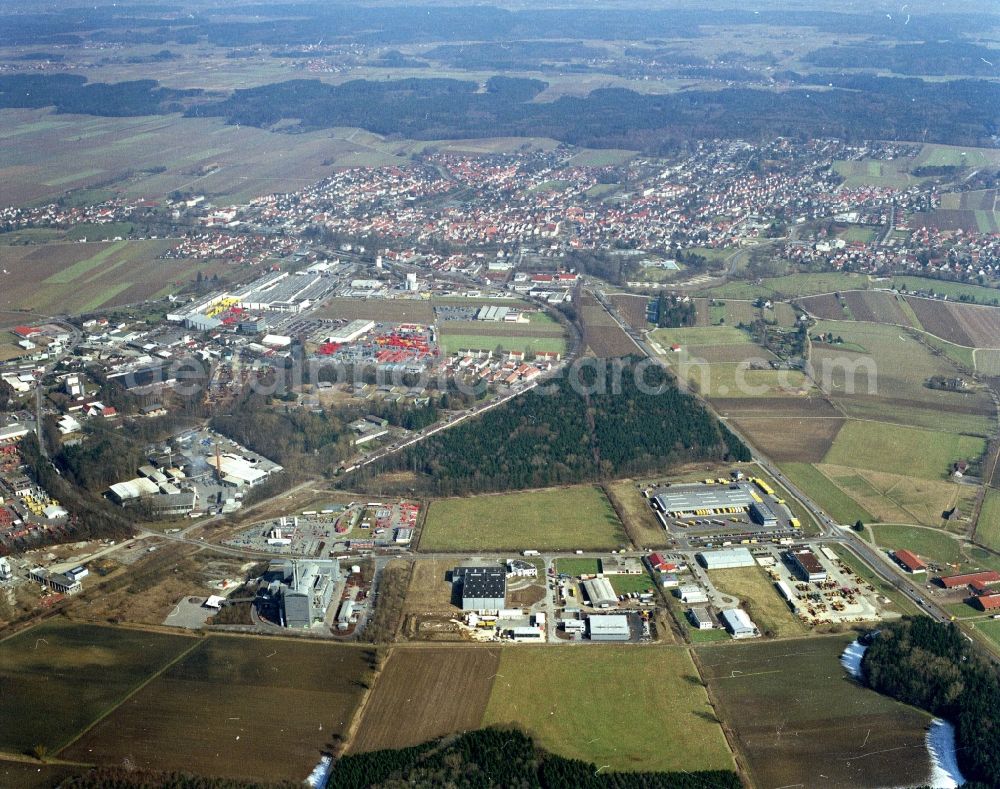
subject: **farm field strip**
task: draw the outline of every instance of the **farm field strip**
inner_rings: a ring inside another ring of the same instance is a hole
[[[558,324],[533,321],[526,323],[505,322],[497,323],[478,321],[444,321],[439,324],[439,330],[442,336],[455,334],[460,335],[475,335],[520,338],[526,336],[563,338],[565,333]]]
[[[483,724],[488,725],[519,725],[544,748],[563,756],[582,759],[613,769],[633,771],[666,770],[734,769],[732,757],[687,648],[666,646],[635,647],[597,644],[582,648],[555,646],[504,649]]]
[[[428,325],[434,323],[434,313],[430,303],[423,301],[396,299],[373,300],[336,297],[325,302],[313,315],[318,318],[353,320],[360,319],[387,323],[398,322],[410,322]]]
[[[420,541],[421,551],[454,550],[581,549],[590,550],[616,548],[628,542],[623,528],[604,493],[597,487],[585,485],[519,493],[493,494],[437,500],[431,503]]]
[[[1000,551],[1000,490],[989,488],[986,493],[975,534],[976,541],[996,551]]]
[[[872,518],[871,514],[862,507],[812,464],[801,462],[783,462],[779,464],[783,473],[788,476],[797,487],[839,523],[852,524],[858,520],[869,522]]]
[[[500,648],[470,647],[418,648],[395,648],[375,683],[374,689],[364,709],[349,751],[356,752],[413,746],[438,737],[480,728],[500,662]]]
[[[152,676],[198,642],[188,635],[170,635],[102,626],[47,622],[0,642],[0,717],[7,721],[18,720],[18,726],[7,728],[0,736],[0,747],[15,752],[25,752],[41,743],[53,754],[131,696]]]
[[[925,330],[943,340],[962,346],[977,348],[1000,348],[1000,308],[981,305],[948,302],[935,299],[918,298],[910,296],[907,300]]]
[[[731,417],[735,425],[751,442],[768,456],[778,462],[820,462],[829,450],[845,421],[842,417],[803,417],[774,415],[769,417],[753,417],[735,416]]]
[[[346,731],[363,692],[361,681],[369,661],[368,650],[354,646],[242,637],[208,636],[179,661],[124,702],[61,754],[66,758],[92,763],[118,764],[125,755],[138,767],[156,770],[183,770],[226,777],[277,780],[308,774],[332,738]],[[275,709],[289,710],[276,727]]]
[[[948,474],[951,464],[957,460],[978,458],[985,450],[984,439],[877,422],[862,422],[851,420],[841,430],[824,460],[827,465],[861,468],[926,479],[942,479]]]
[[[666,348],[675,343],[684,346],[696,347],[701,346],[735,345],[752,344],[748,333],[733,326],[710,326],[672,329],[655,329],[650,337],[662,346]]]
[[[747,644],[704,645],[695,649],[708,686],[747,761],[754,784],[760,786],[813,786],[819,773],[830,786],[859,786],[916,785],[925,782],[931,771],[924,743],[924,731],[930,716],[865,688],[848,676],[838,660],[853,635]]]
[[[875,522],[911,522],[918,525],[931,526],[943,526],[942,514],[961,504],[960,511],[967,511],[968,499],[974,490],[948,481],[931,480],[854,468],[823,464],[816,467],[819,471],[863,509],[871,514],[869,520]]]

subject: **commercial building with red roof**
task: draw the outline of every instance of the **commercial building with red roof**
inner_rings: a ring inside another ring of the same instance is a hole
[[[936,580],[945,588],[949,589],[978,584],[986,585],[1000,583],[1000,573],[991,570],[980,572],[941,577]]]
[[[905,550],[898,550],[892,553],[894,559],[909,573],[925,572],[928,566],[912,552]]]
[[[989,611],[1000,610],[1000,594],[988,595],[980,596],[975,599],[976,604],[984,611]]]

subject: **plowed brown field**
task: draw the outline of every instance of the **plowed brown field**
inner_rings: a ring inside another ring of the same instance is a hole
[[[909,302],[925,330],[947,341],[970,347],[1000,348],[1000,308],[920,298],[908,297]]]
[[[365,708],[350,750],[356,752],[412,746],[443,735],[475,729],[480,726],[499,666],[500,649],[485,647],[438,647],[434,648],[399,648],[394,651],[379,678]]]

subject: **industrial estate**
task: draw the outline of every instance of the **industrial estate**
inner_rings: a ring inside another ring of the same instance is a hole
[[[860,8],[766,0],[759,9],[501,6],[264,4],[112,3],[66,11],[28,0],[0,13],[0,269],[0,722],[0,787],[376,787],[415,786],[802,787],[1000,786],[1000,139],[996,119],[999,16],[969,3]]]

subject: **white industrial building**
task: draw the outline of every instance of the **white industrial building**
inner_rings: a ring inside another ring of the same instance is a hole
[[[631,557],[620,557],[614,556],[600,558],[602,574],[619,574],[636,575],[644,573],[643,565],[639,559]]]
[[[736,483],[730,486],[718,485],[694,485],[672,486],[656,490],[651,498],[656,508],[673,517],[732,513],[746,510],[755,502],[748,483]]]
[[[754,502],[750,507],[749,513],[752,520],[759,525],[770,528],[776,527],[778,523],[777,517],[773,510],[765,504],[758,502]]]
[[[152,496],[160,493],[159,485],[152,479],[145,477],[139,477],[111,485],[109,489],[110,498],[117,504],[124,506],[145,496]]]
[[[344,326],[338,329],[327,338],[327,342],[338,344],[348,344],[355,341],[376,327],[374,321],[366,320],[352,320]]]
[[[617,605],[618,599],[613,587],[608,579],[604,578],[596,578],[583,581],[582,586],[590,602],[591,607],[600,608],[609,608]]]
[[[532,563],[516,559],[507,560],[507,572],[508,576],[519,577],[537,577],[538,571],[537,566]]]
[[[41,567],[36,567],[29,571],[30,578],[38,583],[44,588],[54,592],[69,595],[75,594],[81,591],[82,586],[79,580],[66,574],[58,573],[52,573],[46,569]]]
[[[4,443],[18,441],[30,432],[28,427],[23,424],[14,423],[0,428],[0,443]]]
[[[612,615],[591,615],[587,620],[590,641],[629,641],[631,636],[628,616],[623,614],[616,614]]]
[[[504,306],[483,306],[477,312],[475,320],[493,322],[501,322],[505,321],[507,315],[511,308]]]
[[[696,553],[696,557],[707,570],[729,569],[755,566],[756,562],[748,549],[741,547],[736,547],[719,550]]]
[[[708,602],[707,594],[703,588],[694,584],[690,584],[677,587],[673,593],[683,602],[688,604],[703,603]]]
[[[714,629],[714,623],[708,608],[701,606],[695,606],[688,609],[688,617],[693,626],[697,629],[701,630]]]
[[[217,472],[220,477],[220,481],[237,487],[253,487],[262,482],[272,474],[282,471],[282,466],[276,465],[265,470],[256,464],[239,455],[227,453],[219,456],[217,460]]]
[[[759,630],[749,617],[744,610],[737,608],[725,610],[721,612],[720,616],[725,627],[730,632],[734,639],[752,638],[761,636]]]
[[[271,566],[278,570],[281,580],[274,583],[272,593],[280,598],[282,622],[287,628],[308,628],[316,622],[323,621],[340,578],[340,569],[338,560],[312,560],[304,562],[288,561]]]

